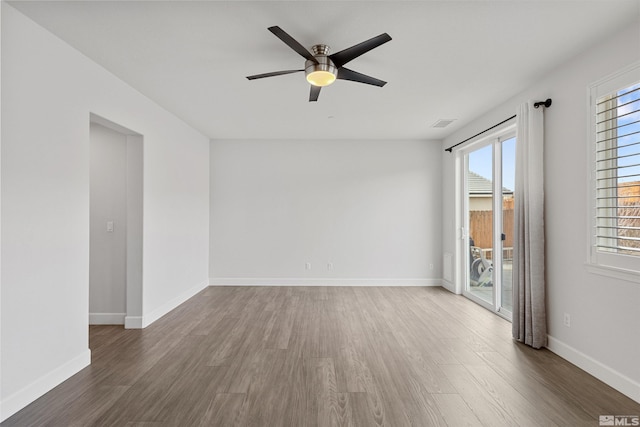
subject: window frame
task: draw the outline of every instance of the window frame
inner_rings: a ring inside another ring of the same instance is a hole
[[[596,163],[597,159],[596,150],[596,104],[599,99],[627,87],[640,83],[640,60],[618,71],[595,82],[588,87],[588,157],[588,169],[589,173],[587,221],[588,228],[587,263],[586,261],[587,270],[594,273],[629,281],[640,283],[640,255],[632,255],[598,250],[596,231],[596,209],[597,203],[596,198],[597,194],[596,187]]]

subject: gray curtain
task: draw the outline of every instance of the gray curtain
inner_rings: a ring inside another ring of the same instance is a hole
[[[517,113],[515,198],[514,217],[515,223],[513,265],[513,303],[512,330],[513,338],[535,348],[545,346],[547,342],[546,315],[545,303],[544,236],[543,143],[544,117],[543,108],[535,109],[532,100],[519,106]]]

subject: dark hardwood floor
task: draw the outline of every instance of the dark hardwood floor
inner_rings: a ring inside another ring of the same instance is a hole
[[[509,323],[467,300],[439,288],[373,287],[210,287],[146,329],[129,331],[115,326],[90,327],[92,364],[6,421],[1,426],[335,426],[598,426],[598,415],[640,415],[640,405],[546,350],[537,351],[512,341]]]

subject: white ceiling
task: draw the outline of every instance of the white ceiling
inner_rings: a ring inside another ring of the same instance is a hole
[[[209,137],[213,138],[398,139],[441,139],[494,106],[525,89],[568,58],[588,48],[598,38],[632,22],[640,17],[640,0],[478,1],[302,1],[286,2],[264,1],[163,1],[159,2],[51,1],[9,2],[16,8]],[[318,103],[308,103],[309,88],[302,73],[249,81],[244,76],[278,70],[303,68],[304,60],[266,29],[277,24],[306,47],[319,43],[330,44],[333,53],[387,31],[393,40],[348,63],[349,68],[390,82],[382,88],[342,80],[322,90]],[[430,126],[439,119],[457,119],[447,129],[435,129]]]

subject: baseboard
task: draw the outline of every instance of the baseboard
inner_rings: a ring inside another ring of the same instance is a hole
[[[83,369],[91,364],[91,351],[88,349],[83,353],[51,371],[32,383],[8,397],[1,402],[0,422],[5,420],[19,411],[46,393]]]
[[[551,351],[617,390],[640,404],[640,383],[633,380],[576,349],[549,335],[548,340],[547,348]]]
[[[456,293],[456,288],[455,284],[443,279],[442,282],[442,287],[446,289],[452,293],[457,294],[459,293],[457,291]]]
[[[124,328],[127,329],[142,329],[143,327],[143,317],[141,316],[125,316],[124,321]]]
[[[162,305],[154,310],[150,314],[143,315],[141,328],[145,328],[189,299],[209,286],[209,281],[204,281],[181,294],[175,298]]]
[[[212,286],[442,286],[442,280],[438,279],[412,278],[390,279],[386,278],[382,279],[370,278],[365,279],[321,278],[216,278],[211,278],[208,283]]]
[[[89,325],[124,325],[126,313],[89,313]]]

